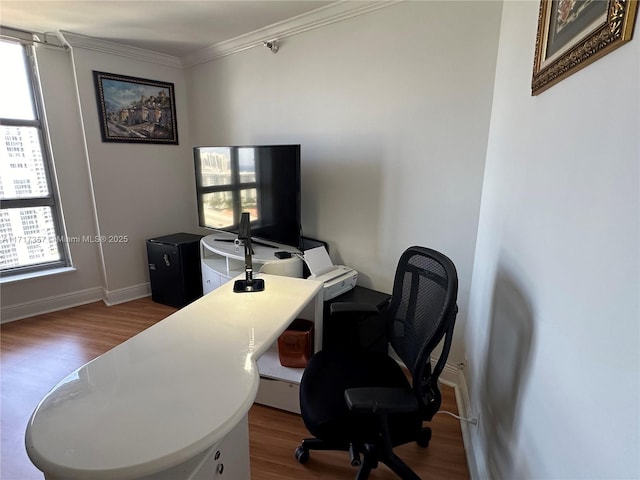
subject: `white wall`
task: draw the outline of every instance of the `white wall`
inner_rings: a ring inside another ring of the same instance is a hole
[[[637,38],[534,98],[529,95],[539,3],[517,1],[504,3],[489,141],[473,277],[466,344],[469,363],[467,375],[474,413],[480,416],[479,428],[470,427],[479,466],[495,478],[567,479],[572,478],[639,478],[639,317],[639,279],[640,42]]]
[[[148,292],[148,276],[145,239],[182,231],[192,231],[197,223],[193,166],[186,107],[186,88],[182,69],[112,54],[73,47],[73,58],[91,176],[100,236],[128,235],[127,243],[101,243],[105,272],[105,288],[107,296],[130,296],[123,292],[139,289],[143,293]],[[93,70],[174,83],[179,145],[163,145],[102,142],[100,131],[93,74]]]
[[[190,134],[193,145],[218,144],[296,143],[302,144],[302,220],[305,235],[329,241],[333,261],[355,267],[360,273],[359,284],[390,292],[397,259],[406,247],[417,244],[435,248],[450,256],[459,269],[461,311],[457,334],[463,331],[472,267],[491,102],[501,4],[497,2],[407,2],[284,39],[276,56],[265,48],[252,49],[188,69]],[[461,342],[454,344],[451,361],[463,361]],[[450,34],[455,23],[457,35]]]

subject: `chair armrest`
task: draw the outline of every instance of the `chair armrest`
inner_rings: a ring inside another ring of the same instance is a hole
[[[410,390],[399,388],[375,387],[366,387],[364,388],[352,388],[345,390],[344,396],[350,410],[355,413],[384,414],[409,413],[417,412],[419,409],[419,405],[414,393]]]

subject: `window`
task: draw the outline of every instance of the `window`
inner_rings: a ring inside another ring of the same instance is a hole
[[[32,47],[16,42],[0,40],[0,56],[2,60],[3,72],[0,78],[0,270],[2,276],[64,266],[68,266],[68,255],[62,239],[61,226],[58,204],[50,173],[51,167],[45,125],[41,114],[42,110]]]

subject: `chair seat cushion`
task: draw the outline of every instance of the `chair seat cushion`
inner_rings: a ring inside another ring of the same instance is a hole
[[[405,388],[411,392],[411,386],[404,373],[397,363],[386,354],[361,352],[356,354],[340,350],[322,350],[311,358],[304,372],[300,388],[300,403],[303,420],[310,433],[319,439],[341,442],[375,443],[379,435],[379,420],[375,415],[351,413],[344,396],[344,391],[349,388],[373,387]],[[394,445],[407,441],[415,436],[422,426],[420,414],[395,414],[390,416],[391,436]]]

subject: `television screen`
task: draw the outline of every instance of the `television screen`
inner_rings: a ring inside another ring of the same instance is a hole
[[[200,226],[237,233],[242,212],[250,212],[252,236],[296,247],[300,247],[300,145],[272,145],[268,146],[232,146],[220,147],[212,146],[194,147],[197,198]]]

